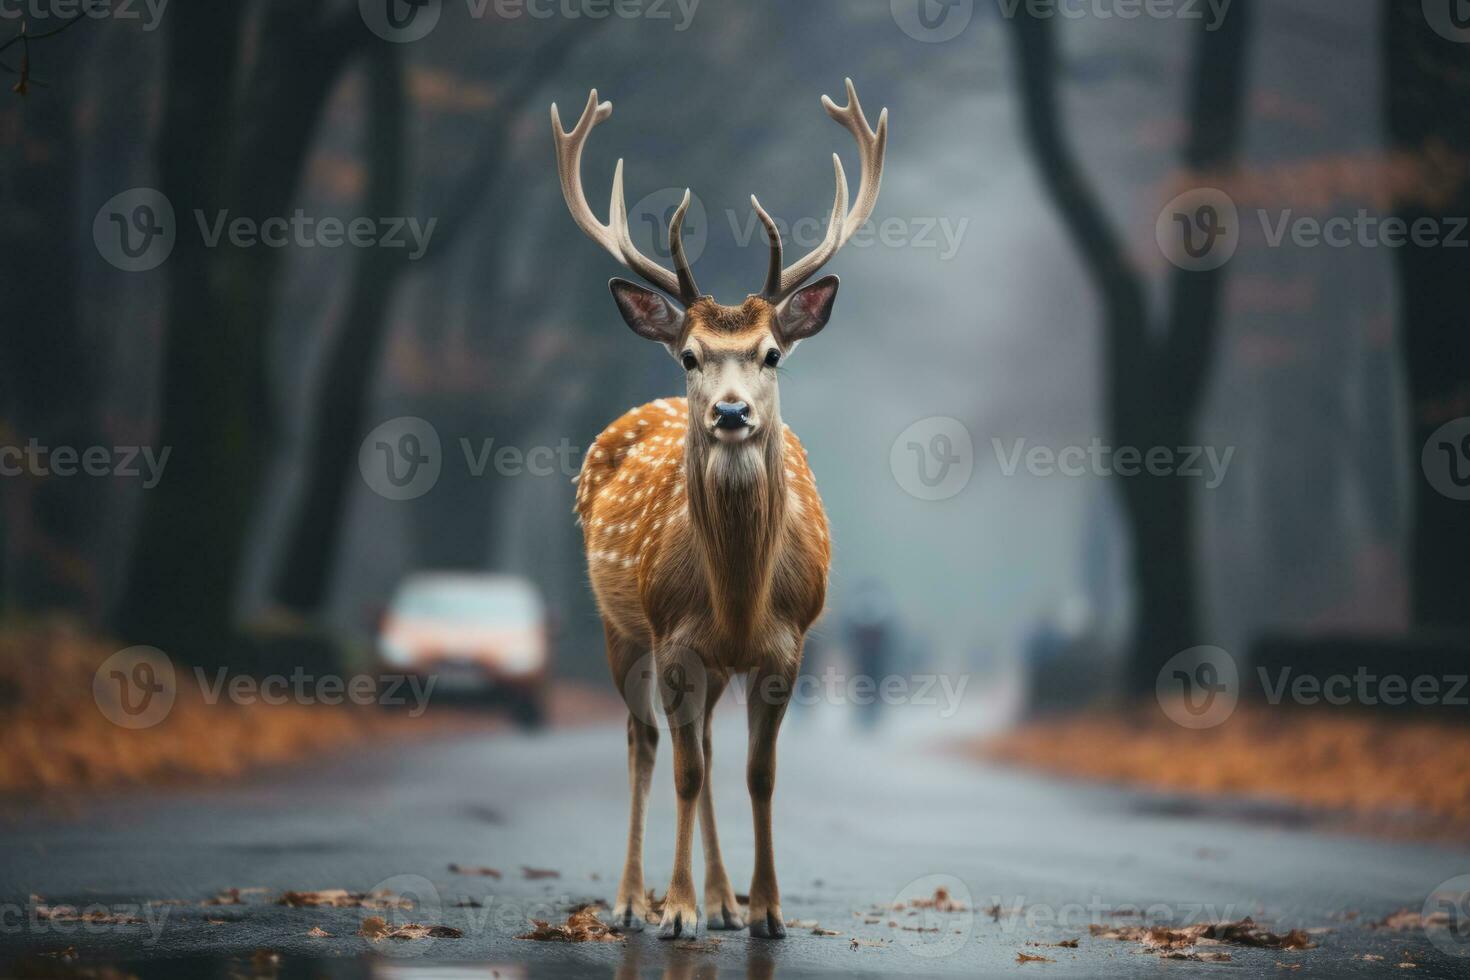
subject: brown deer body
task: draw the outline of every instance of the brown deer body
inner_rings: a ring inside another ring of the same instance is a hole
[[[815,251],[788,269],[782,266],[780,239],[772,220],[752,197],[772,250],[766,289],[732,308],[700,294],[683,254],[680,230],[689,195],[670,223],[670,243],[676,269],[671,273],[639,254],[629,241],[619,160],[607,226],[592,216],[580,187],[580,154],[589,131],[612,112],[593,92],[576,127],[565,133],[551,107],[563,190],[576,223],[623,263],[684,304],[681,312],[659,293],[616,278],[610,284],[621,313],[635,333],[663,344],[686,371],[687,397],[661,399],[625,414],[600,434],[587,453],[578,482],[576,509],[584,530],[590,578],[603,621],[611,672],[629,707],[629,767],[632,798],[627,858],[612,918],[619,928],[640,929],[648,911],[642,868],[644,813],[658,739],[655,687],[669,719],[678,800],[675,857],[660,929],[662,939],[696,934],[701,918],[690,869],[694,820],[699,818],[705,861],[704,901],[710,928],[743,929],[745,922],[721,858],[708,781],[712,709],[734,675],[750,674],[748,785],[754,812],[756,859],[750,891],[749,922],[752,935],[775,938],[785,935],[770,832],[776,737],[801,660],[804,635],[824,607],[830,557],[828,523],[801,443],[781,421],[775,367],[800,341],[817,333],[829,318],[838,283],[831,275],[799,289],[872,213],[886,141],[886,110],[875,131],[868,127],[849,80],[849,105],[840,109],[824,98],[828,112],[854,134],[862,151],[862,184],[851,214],[842,166],[834,155],[837,190],[827,236]]]

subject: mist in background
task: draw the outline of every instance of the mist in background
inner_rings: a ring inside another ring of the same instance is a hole
[[[887,593],[898,659],[1012,682],[1045,630],[1086,635],[1101,677],[1119,680],[1136,641],[1136,560],[1119,478],[1036,474],[1009,462],[1018,447],[1117,446],[1101,293],[1027,142],[1017,28],[994,3],[715,2],[638,17],[507,16],[446,0],[431,33],[397,45],[365,33],[351,5],[250,3],[228,13],[168,8],[158,28],[102,19],[30,47],[39,87],[0,106],[5,252],[5,443],[174,446],[164,480],[4,478],[4,583],[11,611],[67,610],[92,626],[206,659],[221,592],[239,624],[302,624],[364,639],[395,585],[411,571],[453,568],[519,573],[540,586],[559,623],[558,672],[601,678],[605,656],[572,511],[574,473],[474,472],[465,452],[584,446],[626,408],[684,390],[679,366],[623,326],[605,286],[620,268],[572,224],[558,186],[547,113],[555,101],[569,126],[593,87],[616,108],[587,144],[582,182],[600,213],[621,156],[635,243],[664,257],[666,216],[687,185],[697,200],[685,230],[701,285],[728,304],[759,288],[767,254],[748,195],[790,227],[789,256],[813,247],[831,204],[833,150],[857,173],[851,141],[818,104],[852,76],[871,119],[886,105],[892,131],[875,225],[829,266],[843,281],[831,326],[793,355],[782,379],[783,418],[804,440],[832,525],[835,567],[818,647],[847,644],[865,587]],[[1242,652],[1259,634],[1280,630],[1395,632],[1414,624],[1408,558],[1420,444],[1401,357],[1400,256],[1391,248],[1269,246],[1254,209],[1325,216],[1392,207],[1384,68],[1389,5],[1284,0],[1248,5],[1234,162],[1241,246],[1221,272],[1207,371],[1187,384],[1202,406],[1185,442],[1230,460],[1217,482],[1186,477],[1199,621],[1189,640]],[[1162,210],[1181,191],[1207,7],[1204,19],[1079,16],[1050,21],[1059,125],[1153,311],[1169,305],[1180,278],[1156,239]],[[234,215],[400,216],[434,228],[422,257],[353,247],[205,248],[193,210]],[[157,269],[127,273],[109,261],[93,235],[99,208],[130,188],[158,188],[174,205],[178,245]],[[440,474],[429,492],[388,500],[359,470],[359,451],[374,428],[399,417],[423,418],[439,437]],[[973,461],[968,481],[938,501],[913,479],[937,447]]]

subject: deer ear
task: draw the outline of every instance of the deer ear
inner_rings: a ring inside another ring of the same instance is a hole
[[[684,316],[662,294],[617,277],[610,279],[609,287],[620,312],[629,327],[641,337],[670,346],[677,342],[682,332]]]
[[[838,276],[828,275],[794,293],[781,304],[777,311],[777,332],[782,343],[788,347],[821,331],[827,323],[831,313],[839,283]]]

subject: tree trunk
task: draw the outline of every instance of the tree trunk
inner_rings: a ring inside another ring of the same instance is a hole
[[[324,357],[326,368],[316,399],[316,412],[307,457],[310,467],[302,499],[287,533],[288,550],[274,590],[277,600],[291,609],[306,612],[317,610],[325,601],[341,533],[352,475],[357,471],[358,432],[380,358],[395,282],[404,259],[398,251],[369,247],[360,252],[351,299],[344,318]],[[380,216],[401,214],[404,203],[405,149],[405,99],[402,66],[397,45],[376,45],[367,67],[369,79],[369,128],[367,136],[368,185],[361,213]]]
[[[1103,305],[1105,412],[1113,445],[1146,451],[1158,445],[1172,450],[1192,442],[1213,359],[1223,272],[1176,272],[1167,319],[1161,331],[1151,329],[1143,281],[1063,138],[1057,87],[1059,72],[1054,19],[1022,14],[1013,19],[1025,135],[1047,191],[1078,248]],[[1157,670],[1174,652],[1201,643],[1198,606],[1193,485],[1175,476],[1151,476],[1146,473],[1123,479],[1121,491],[1131,545],[1136,614],[1125,683],[1136,694],[1153,690]],[[1249,3],[1237,2],[1218,29],[1200,34],[1190,97],[1191,132],[1183,155],[1189,172],[1206,174],[1224,169],[1231,163],[1238,138],[1244,91],[1244,57],[1249,24]]]
[[[324,6],[278,1],[263,11],[251,77],[242,85],[237,78],[243,26],[239,4],[185,4],[170,18],[169,71],[160,154],[161,188],[172,204],[178,224],[177,242],[167,268],[170,275],[159,444],[172,452],[165,479],[146,494],[117,624],[124,637],[198,662],[227,657],[242,556],[246,547],[271,434],[265,350],[281,259],[277,248],[234,248],[225,241],[208,248],[195,216],[212,224],[221,211],[257,219],[284,216],[294,196],[315,126],[330,90],[365,31],[354,8],[321,23],[311,16]],[[232,141],[236,91],[241,91],[238,141]]]
[[[325,355],[325,374],[317,391],[305,489],[286,533],[286,554],[273,591],[277,602],[302,615],[318,611],[327,600],[348,510],[349,491],[355,484],[359,443],[387,327],[387,314],[397,282],[410,268],[396,253],[374,248],[359,263],[347,315]],[[573,30],[563,30],[542,48],[509,86],[509,91],[486,124],[486,141],[458,187],[448,197],[430,255],[420,259],[419,270],[451,251],[464,228],[471,226],[483,197],[498,190],[511,159],[509,130],[541,83],[557,71],[575,44]],[[371,92],[370,177],[366,214],[395,214],[402,207],[404,170],[401,67],[390,52],[377,53]],[[434,523],[431,533],[444,538],[460,566],[481,567],[489,536],[490,500],[470,492],[461,512],[446,498],[461,484],[459,434],[444,431],[445,468],[427,519],[457,522],[447,535]],[[431,411],[430,418],[443,421],[450,416]],[[486,268],[497,269],[497,262],[486,261]]]
[[[1465,556],[1470,553],[1470,504],[1442,493],[1424,472],[1420,453],[1439,427],[1457,418],[1470,416],[1470,332],[1463,321],[1470,298],[1470,250],[1439,245],[1415,245],[1411,238],[1394,252],[1399,280],[1399,320],[1410,404],[1410,475],[1414,507],[1409,558],[1414,624],[1427,629],[1470,628],[1470,585]],[[1455,183],[1438,201],[1427,182],[1420,199],[1399,201],[1397,215],[1409,225],[1428,218],[1444,234],[1452,220],[1470,215],[1470,182],[1464,178],[1470,154],[1470,76],[1466,73],[1465,46],[1440,36],[1431,28],[1417,2],[1385,3],[1384,42],[1387,123],[1391,150],[1427,163],[1438,158]],[[1457,439],[1445,446],[1430,446],[1430,453],[1448,452],[1448,462],[1461,470],[1470,463]]]
[[[74,116],[78,99],[76,72],[88,39],[82,29],[36,44],[32,58],[49,86],[33,88],[25,98],[5,92],[18,125],[10,131],[16,142],[7,146],[0,190],[7,202],[0,250],[7,258],[0,284],[0,445],[26,446],[30,439],[49,450],[68,445],[80,451],[95,442],[99,352],[86,331],[77,306],[77,257],[92,244],[77,242],[73,217],[77,212],[78,165]],[[0,594],[23,609],[65,608],[89,617],[96,614],[99,591],[96,568],[89,548],[107,490],[107,481],[81,476],[64,477],[27,471],[0,481],[0,515],[13,530],[0,536],[0,584],[9,570],[14,590]]]

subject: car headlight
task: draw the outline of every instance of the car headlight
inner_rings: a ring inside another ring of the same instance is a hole
[[[544,653],[539,647],[529,644],[503,649],[498,652],[496,659],[502,671],[508,674],[521,675],[533,673],[543,665]]]
[[[393,665],[402,666],[410,664],[413,660],[412,650],[405,644],[390,634],[382,637],[379,643],[380,655],[385,662]]]

